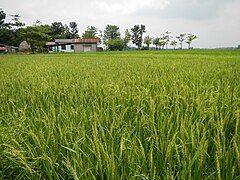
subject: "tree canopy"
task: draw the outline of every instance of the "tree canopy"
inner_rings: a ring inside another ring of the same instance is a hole
[[[98,36],[97,37],[98,32],[97,34],[98,31],[96,27],[92,26],[88,26],[87,29],[88,30],[84,30],[86,31],[82,34],[82,38],[97,38]]]
[[[144,39],[144,44],[148,45],[147,46],[147,48],[148,50],[151,43],[152,45],[152,38],[150,36],[146,36]]]
[[[103,35],[103,39],[104,45],[106,45],[108,50],[113,51],[122,51],[126,46],[128,42],[127,36],[126,39],[121,39],[121,36],[119,27],[115,25],[107,25],[105,28]]]
[[[142,45],[143,39],[143,35],[146,31],[145,30],[145,25],[142,25],[138,26],[140,25],[136,25],[131,29],[132,35],[132,43],[134,44],[140,49]]]
[[[185,38],[186,34],[185,33],[181,33],[181,34],[178,35],[180,36],[175,37],[179,40],[180,44],[180,49],[182,49],[183,45],[183,41],[185,41],[186,37]]]
[[[121,37],[120,31],[118,26],[114,25],[107,25],[105,28],[103,36],[103,41],[105,45],[107,42],[107,41],[116,39],[120,39],[121,38],[120,35]]]
[[[1,29],[3,25],[6,17],[6,13],[1,9],[0,10],[0,27]]]
[[[197,39],[197,36],[192,34],[188,34],[186,43],[188,44],[188,49],[191,49],[191,44],[193,40]]]
[[[70,34],[71,38],[78,38],[79,37],[78,33],[77,24],[76,22],[70,22],[69,24],[70,30]]]
[[[21,29],[20,34],[21,37],[29,43],[30,43],[32,51],[35,52],[35,51],[42,52],[44,51],[44,49],[43,47],[45,46],[46,42],[51,40],[51,35],[50,37],[51,31],[51,27],[47,25],[41,25],[39,26],[29,26],[23,29]]]

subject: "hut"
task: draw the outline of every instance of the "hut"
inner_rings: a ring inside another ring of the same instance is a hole
[[[27,41],[24,41],[20,43],[19,47],[19,51],[25,53],[30,53],[31,52],[31,48],[30,44],[27,43]]]

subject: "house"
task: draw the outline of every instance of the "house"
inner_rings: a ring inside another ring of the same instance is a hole
[[[55,41],[53,42],[47,42],[46,45],[48,47],[48,51],[51,53],[52,52],[88,52],[92,51],[93,52],[97,51],[98,47],[99,39],[97,38],[86,38],[88,39],[83,38],[80,38],[76,39],[55,39]]]
[[[2,44],[0,44],[0,53],[15,53],[18,49],[18,47],[8,45]]]

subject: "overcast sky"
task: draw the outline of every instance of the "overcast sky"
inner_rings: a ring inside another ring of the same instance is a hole
[[[193,43],[194,47],[206,48],[237,46],[240,42],[240,0],[122,0],[118,1],[108,0],[0,0],[0,7],[5,11],[7,15],[19,13],[21,17],[21,21],[27,24],[32,24],[37,20],[49,24],[56,21],[60,21],[66,23],[73,21],[77,22],[80,32],[82,32],[88,25],[92,25],[102,30],[108,24],[118,25],[123,33],[126,28],[130,28],[136,24],[142,24],[146,25],[146,34],[155,37],[166,31],[172,31],[172,36],[176,36],[179,33],[193,33],[200,38]]]

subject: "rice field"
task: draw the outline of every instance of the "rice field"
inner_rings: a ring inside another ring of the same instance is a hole
[[[234,50],[193,50],[188,51],[112,52],[77,54],[15,55],[0,55],[0,179],[107,179],[145,179],[240,179],[240,51]]]

